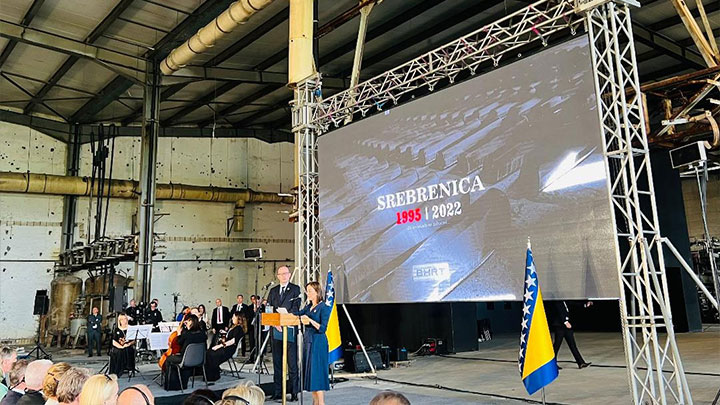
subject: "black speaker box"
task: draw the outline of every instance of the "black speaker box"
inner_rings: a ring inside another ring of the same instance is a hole
[[[34,299],[33,315],[47,315],[49,306],[49,298],[47,294],[47,290],[36,290],[35,301]]]
[[[345,370],[357,373],[370,372],[371,368],[362,350],[346,350],[344,355],[345,363]],[[367,354],[376,370],[383,369],[383,364],[381,354],[375,350],[367,350]]]

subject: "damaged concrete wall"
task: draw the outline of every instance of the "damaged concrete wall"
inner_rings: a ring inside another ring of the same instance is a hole
[[[227,219],[232,217],[235,204],[173,201],[157,201],[156,213],[164,214],[156,220],[156,232],[164,234],[164,252],[155,256],[151,295],[160,299],[160,308],[166,319],[174,314],[173,294],[179,294],[178,307],[203,303],[211,310],[218,296],[230,307],[238,293],[245,294],[247,302],[254,291],[256,271],[260,288],[273,278],[275,268],[293,261],[293,225],[287,221],[289,206],[274,204],[247,204],[245,211],[245,224],[243,232],[227,231]],[[184,183],[203,186],[246,187],[265,192],[288,192],[293,185],[293,144],[270,144],[252,139],[224,139],[160,138],[156,179],[160,182]],[[32,337],[36,328],[35,317],[12,309],[17,298],[14,292],[31,281],[38,288],[48,288],[52,277],[50,256],[59,249],[63,201],[62,197],[0,194],[0,233],[0,250],[9,247],[15,261],[7,262],[0,256],[0,265],[8,270],[0,274],[0,339]],[[13,124],[0,123],[0,144],[14,165],[0,159],[0,170],[43,172],[65,174],[65,145],[41,134]],[[112,178],[138,180],[140,173],[140,140],[136,138],[117,138]],[[106,236],[117,236],[132,233],[138,201],[114,199],[110,201]],[[87,241],[89,229],[94,231],[95,200],[91,215],[88,219],[88,197],[77,200],[75,241]],[[92,168],[92,156],[89,145],[82,145],[79,175],[90,176]],[[242,249],[260,246],[264,251],[264,261],[257,264],[242,260]],[[6,221],[18,221],[15,217],[36,223],[32,234],[25,230],[20,233],[18,225],[8,228]],[[119,264],[117,271],[133,276],[136,264],[129,262]],[[20,158],[28,143],[33,147],[39,146],[38,153]],[[9,242],[5,233],[6,228],[17,235]],[[18,331],[7,329],[10,325],[23,325]],[[34,263],[41,251],[45,262]],[[17,146],[7,149],[5,141]]]

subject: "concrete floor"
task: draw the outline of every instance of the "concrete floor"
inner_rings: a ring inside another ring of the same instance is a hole
[[[356,378],[351,374],[340,372],[335,376],[348,381],[339,382],[326,394],[327,404],[365,405],[378,391],[392,389],[405,393],[414,405],[435,404],[523,404],[542,400],[540,395],[527,396],[517,371],[518,336],[496,336],[492,341],[484,343],[478,351],[446,356],[413,357],[410,366],[378,371],[378,381],[366,378]],[[567,404],[618,404],[631,403],[620,333],[579,333],[575,336],[585,360],[594,363],[591,367],[581,370],[577,369],[566,346],[560,350],[560,364],[563,368],[559,378],[546,388],[546,403]],[[695,404],[711,404],[720,391],[720,326],[707,326],[705,333],[678,334],[678,343],[691,392]],[[135,377],[129,382],[126,376],[120,380],[121,388],[138,383],[148,384],[158,398],[165,397],[167,403],[179,401],[178,392],[166,392],[151,380],[158,372],[157,365],[150,364],[139,367],[145,377]],[[63,351],[55,353],[54,360],[83,365],[97,372],[106,360],[91,360],[76,352]],[[223,391],[239,381],[231,376],[224,376],[210,389]],[[272,377],[263,375],[261,381],[267,390]],[[256,382],[257,376],[244,374],[242,381],[249,379]],[[202,380],[197,379],[195,388],[204,387]],[[308,394],[305,403],[312,403]]]

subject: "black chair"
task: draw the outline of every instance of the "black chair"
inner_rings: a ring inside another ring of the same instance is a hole
[[[240,379],[242,378],[240,374],[239,368],[237,367],[237,363],[235,362],[235,358],[240,350],[243,342],[241,342],[243,341],[239,342],[236,350],[230,358],[226,361],[228,364],[230,370],[230,374],[234,377]]]
[[[207,380],[205,370],[206,347],[204,343],[192,343],[187,346],[180,363],[176,366],[180,383],[181,392],[185,393],[183,388],[181,369],[186,368],[190,368],[194,370],[197,367],[202,367],[203,375],[206,387],[208,388]],[[194,387],[195,374],[193,370],[192,377],[192,387]]]

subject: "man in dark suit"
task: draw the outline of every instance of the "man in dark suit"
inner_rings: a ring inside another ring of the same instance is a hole
[[[236,300],[237,298],[237,303],[232,306],[230,313],[231,317],[236,311],[240,313],[243,319],[241,319],[241,324],[245,333],[245,335],[241,342],[241,352],[242,356],[245,356],[247,347],[245,343],[245,336],[247,336],[248,329],[247,326],[251,320],[251,316],[247,315],[250,310],[248,305],[244,303],[244,298],[242,294],[238,294]]]
[[[97,356],[101,356],[101,329],[102,315],[99,314],[99,310],[97,307],[93,307],[92,312],[87,319],[87,332],[88,338],[87,337],[88,358],[93,356],[92,350],[95,346],[97,350]]]
[[[553,345],[556,359],[563,339],[567,341],[570,350],[577,364],[580,369],[587,367],[592,363],[585,362],[577,347],[574,337],[574,333],[570,319],[570,312],[566,301],[549,301],[551,310],[552,320],[551,324],[554,330],[554,341]],[[583,306],[585,309],[592,305],[592,301],[588,301]]]
[[[135,300],[131,299],[127,308],[125,312],[128,316],[128,325],[138,325],[142,323],[142,311],[136,304]]]
[[[149,309],[145,312],[144,318],[145,324],[153,324],[153,332],[158,332],[159,330],[158,324],[163,321],[162,315],[157,307],[157,303],[154,299],[153,301],[151,301]]]
[[[227,307],[222,305],[222,301],[219,297],[216,301],[216,308],[212,311],[211,327],[214,333],[213,340],[213,345],[215,345],[219,336],[220,331],[227,331],[230,320],[230,313]]]
[[[285,308],[288,313],[298,313],[300,308],[301,294],[300,286],[290,283],[291,272],[287,266],[283,266],[277,269],[276,275],[280,285],[273,287],[269,292],[267,301],[268,305],[272,306],[274,312],[278,312],[277,308]],[[295,341],[295,335],[296,331],[294,327],[288,327],[288,333],[287,357],[289,372],[289,377],[290,381],[288,389],[291,395],[290,401],[297,401],[297,395],[300,390],[298,375],[297,352],[297,347]],[[278,326],[273,332],[272,348],[274,375],[274,392],[273,399],[282,399],[282,365],[283,359],[282,330]]]

